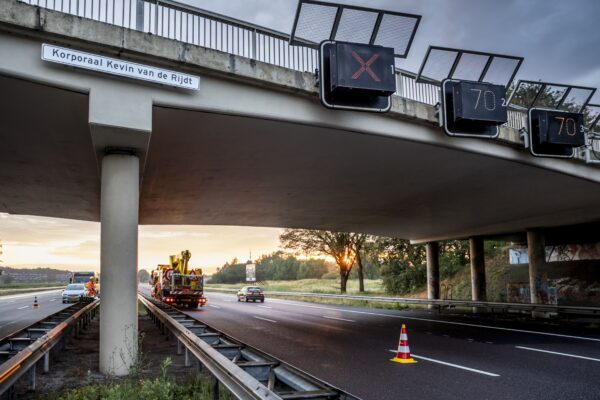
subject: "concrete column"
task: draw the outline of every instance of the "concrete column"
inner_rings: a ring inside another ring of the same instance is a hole
[[[439,263],[439,242],[431,242],[426,244],[427,268],[427,289],[428,299],[440,299],[440,286]],[[429,305],[429,309],[435,308],[431,305]]]
[[[102,373],[120,376],[127,375],[137,359],[138,348],[137,301],[137,267],[139,188],[139,161],[137,157],[129,154],[106,154],[102,161],[101,204],[101,284],[100,331],[100,369]]]
[[[542,233],[538,231],[527,231],[528,252],[529,266],[530,299],[532,304],[544,304],[544,293],[543,289],[544,285],[543,278],[543,272],[545,269],[546,262],[545,255],[545,239]],[[533,312],[532,317],[544,317],[546,313]]]
[[[483,239],[479,237],[474,237],[469,239],[470,249],[471,278],[472,294],[472,301],[487,301],[486,288],[485,263]],[[473,312],[480,312],[485,310],[474,306]]]

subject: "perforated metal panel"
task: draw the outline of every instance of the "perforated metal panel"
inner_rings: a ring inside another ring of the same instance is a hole
[[[440,83],[445,79],[455,79],[479,82],[486,82],[504,86],[508,88],[513,80],[524,58],[514,56],[434,46],[430,46],[423,61],[417,76],[417,82]]]
[[[317,48],[322,41],[331,40],[353,43],[377,45],[385,47],[393,48],[395,57],[406,58],[420,21],[420,16],[416,15],[359,7],[309,0],[300,0],[290,38],[290,45],[302,45]]]

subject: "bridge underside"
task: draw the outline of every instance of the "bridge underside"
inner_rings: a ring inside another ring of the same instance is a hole
[[[206,224],[312,228],[363,232],[421,240],[523,231],[528,228],[566,225],[600,220],[600,186],[593,182],[526,164],[420,142],[281,121],[156,106],[152,110],[152,132],[142,172],[139,215],[141,224]],[[0,209],[4,212],[98,221],[100,212],[100,166],[88,123],[88,95],[6,77],[0,77],[2,117],[0,121],[0,177],[6,190],[0,192]]]

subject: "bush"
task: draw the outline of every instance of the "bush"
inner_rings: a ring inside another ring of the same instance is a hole
[[[412,293],[420,289],[426,282],[426,266],[423,264],[409,266],[401,262],[391,262],[382,267],[383,284],[387,292],[393,294],[401,294]]]

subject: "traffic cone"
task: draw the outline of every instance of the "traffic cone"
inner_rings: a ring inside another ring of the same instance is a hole
[[[35,308],[39,307],[38,301],[37,300],[37,296],[34,297],[34,302],[32,307]]]
[[[399,344],[396,356],[389,361],[396,362],[405,364],[414,363],[418,362],[411,357],[410,352],[406,330],[405,324],[402,324],[400,337]]]

